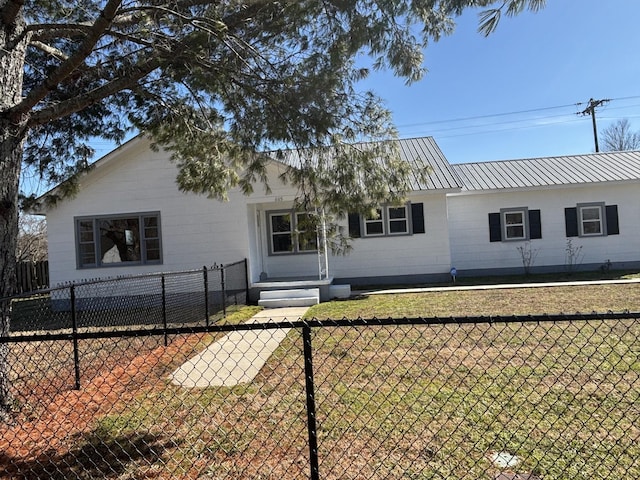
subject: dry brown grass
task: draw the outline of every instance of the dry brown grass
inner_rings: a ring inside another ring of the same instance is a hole
[[[363,295],[355,300],[327,302],[314,307],[307,313],[307,317],[314,317],[319,319],[332,318],[380,318],[474,316],[509,316],[513,315],[604,312],[613,311],[640,311],[640,284],[616,284],[614,285],[598,285],[522,288],[490,290],[455,291],[379,295]]]
[[[640,478],[640,322],[622,321],[416,326],[314,328],[313,347],[321,479],[493,479],[500,471],[489,459],[491,452],[508,451],[523,459],[517,471],[549,479]],[[56,470],[60,477],[138,478],[307,479],[309,472],[301,332],[294,329],[251,384],[228,388],[185,389],[169,384],[166,373],[202,348],[202,338],[180,337],[167,348],[132,343],[130,348],[119,348],[132,357],[117,360],[123,368],[104,372],[82,387],[84,394],[63,393],[46,399],[47,415],[19,426],[19,433],[33,441],[54,428],[55,408],[66,426],[71,398],[75,409],[91,406],[73,428],[61,431],[55,450],[9,450],[6,431],[0,431],[0,466],[28,469],[42,475]],[[379,296],[320,305],[311,311],[315,317],[450,316],[633,309],[639,298],[635,284],[614,286]]]

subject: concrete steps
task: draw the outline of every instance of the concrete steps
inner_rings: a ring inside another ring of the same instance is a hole
[[[260,298],[258,301],[258,305],[268,308],[299,307],[317,305],[320,301],[320,288],[310,288],[308,289],[297,289],[275,290],[265,290],[260,292]]]

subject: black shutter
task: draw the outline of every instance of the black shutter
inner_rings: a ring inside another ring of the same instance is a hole
[[[357,213],[348,213],[348,220],[349,236],[352,238],[361,238],[360,215]]]
[[[619,230],[618,211],[617,205],[607,205],[606,208],[606,219],[607,235],[615,235],[619,234]]]
[[[529,239],[538,239],[542,238],[541,227],[541,217],[540,210],[528,210],[529,218]]]
[[[578,236],[578,230],[577,207],[566,207],[565,210],[565,219],[566,237],[574,237]]]
[[[501,232],[502,234],[501,221],[501,213],[489,213],[488,217],[489,219],[489,226],[490,242],[498,242],[502,241],[502,237]]]
[[[425,224],[423,203],[411,203],[412,227],[412,234],[423,234],[426,232],[425,228]]]

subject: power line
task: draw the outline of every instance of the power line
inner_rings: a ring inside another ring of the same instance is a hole
[[[427,122],[422,122],[411,124],[398,125],[398,127],[408,127],[428,125],[443,123],[449,123],[472,120],[482,119],[505,116],[543,111],[561,108],[574,107],[581,104],[570,104],[566,105],[539,108],[526,110],[483,115],[478,116],[464,117],[452,119],[431,121]]]
[[[420,122],[408,124],[398,124],[397,127],[400,128],[419,127],[424,126],[458,122],[473,120],[478,120],[490,118],[507,116],[545,111],[563,108],[573,108],[585,105],[585,102],[578,102],[576,103],[545,107],[516,111],[487,114],[482,115],[430,121],[426,122]],[[634,99],[639,99],[640,95],[621,97],[618,98],[610,99],[610,101],[618,101]],[[548,117],[540,117],[544,119]]]

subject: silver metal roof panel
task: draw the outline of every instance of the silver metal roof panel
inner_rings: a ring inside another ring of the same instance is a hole
[[[464,191],[510,189],[609,182],[640,181],[640,151],[629,151],[627,152],[606,152],[578,155],[484,162],[453,164],[453,168],[464,184]]]

